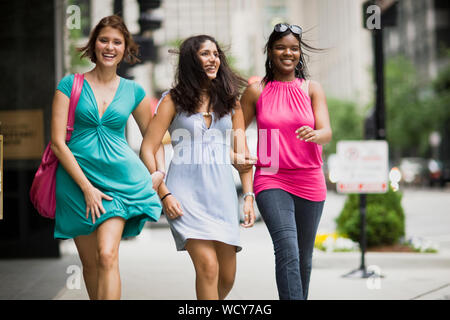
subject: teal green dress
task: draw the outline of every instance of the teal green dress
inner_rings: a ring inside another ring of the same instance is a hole
[[[85,79],[75,114],[74,130],[68,146],[89,181],[99,190],[113,198],[112,202],[104,199],[103,206],[106,211],[93,225],[91,215],[86,219],[86,205],[83,192],[63,167],[59,164],[56,175],[56,208],[54,237],[60,239],[67,239],[90,234],[102,223],[106,220],[113,217],[123,217],[126,221],[122,237],[124,238],[139,235],[146,221],[158,221],[162,208],[159,198],[152,187],[151,175],[145,166],[136,154],[129,146],[125,137],[125,126],[130,115],[146,95],[144,89],[134,81],[120,78],[120,83],[112,101],[100,119],[95,96],[89,84]],[[64,77],[56,88],[70,98],[71,89],[74,78],[74,74]]]

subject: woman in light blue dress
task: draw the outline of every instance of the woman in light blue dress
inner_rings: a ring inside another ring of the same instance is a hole
[[[118,64],[124,59],[131,63],[136,62],[136,47],[121,17],[111,16],[102,19],[95,28],[87,45],[80,50],[96,64],[95,68],[84,75],[84,83],[75,113],[74,129],[70,142],[66,145],[65,141],[69,102],[74,75],[65,76],[59,84],[53,100],[52,127],[51,140],[53,150],[60,163],[56,175],[56,189],[55,238],[66,239],[73,238],[83,266],[83,276],[90,299],[119,299],[121,295],[121,285],[118,260],[119,245],[121,238],[139,235],[146,221],[158,221],[161,210],[161,205],[155,190],[162,179],[160,172],[151,177],[145,166],[126,142],[124,131],[128,118],[132,113],[143,135],[151,118],[150,101],[141,86],[132,81],[121,78],[116,73]]]
[[[161,183],[158,192],[174,238],[177,250],[187,250],[193,262],[196,273],[196,291],[198,299],[224,299],[233,286],[236,269],[236,252],[240,251],[238,202],[230,158],[231,143],[235,153],[239,155],[244,153],[246,144],[243,114],[238,101],[240,87],[244,84],[243,80],[232,72],[228,65],[224,54],[215,40],[209,36],[203,35],[185,39],[180,48],[180,56],[176,79],[176,84],[162,100],[143,140],[141,151],[141,157],[151,172],[156,172],[155,154],[166,131],[169,130],[174,152],[165,183]],[[240,174],[244,193],[244,228],[253,226],[255,218],[253,206],[254,196],[252,192],[252,170]]]

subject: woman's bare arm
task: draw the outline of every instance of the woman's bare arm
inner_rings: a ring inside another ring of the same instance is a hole
[[[311,128],[308,126],[304,126],[300,128],[296,131],[298,138],[307,142],[313,142],[322,145],[326,144],[331,141],[332,135],[328,110],[325,93],[322,87],[319,83],[315,81],[311,81],[309,87],[309,92],[311,100],[315,121],[315,128]]]
[[[243,113],[239,101],[234,109],[234,114],[232,118],[234,137],[234,153],[240,155],[245,154],[247,148],[245,130],[245,125]],[[254,197],[248,195],[244,200],[244,224],[241,226],[248,227],[253,226],[255,221],[255,217],[253,205]],[[253,192],[253,170],[248,170],[239,173],[241,182],[243,187],[244,194],[249,192]]]
[[[175,106],[169,94],[164,97],[164,98],[158,108],[158,111],[150,123],[144,136],[140,152],[140,157],[148,169],[151,173],[155,172],[157,168],[157,161],[155,156],[160,146],[165,133],[176,114]],[[170,218],[173,219],[183,214],[181,206],[177,200],[171,195],[162,200],[164,207]],[[158,193],[161,198],[170,192],[163,181],[158,189]]]

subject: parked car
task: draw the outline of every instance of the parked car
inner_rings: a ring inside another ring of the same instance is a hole
[[[427,163],[428,182],[431,188],[434,184],[441,184],[442,172],[443,167],[442,166],[442,162],[438,160],[433,159],[429,159]]]
[[[448,161],[443,161],[442,168],[441,182],[441,186],[444,187],[447,182],[450,182],[450,160],[446,160]]]
[[[415,186],[422,186],[427,185],[429,180],[427,172],[428,171],[427,166],[427,162],[425,159],[418,157],[407,157],[401,159],[399,167],[402,175],[402,180],[406,185]]]
[[[445,187],[446,183],[450,181],[450,160],[444,161],[437,160],[433,159],[430,159],[428,163],[429,178],[429,182],[430,186],[438,185],[441,187]]]

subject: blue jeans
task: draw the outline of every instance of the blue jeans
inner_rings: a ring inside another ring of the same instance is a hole
[[[276,280],[280,300],[306,300],[308,296],[308,292],[312,263],[312,258],[316,234],[325,201],[318,202],[310,201],[299,197],[280,189],[269,189],[261,192],[257,195],[256,200],[258,208],[272,238],[274,249],[275,258]]]

